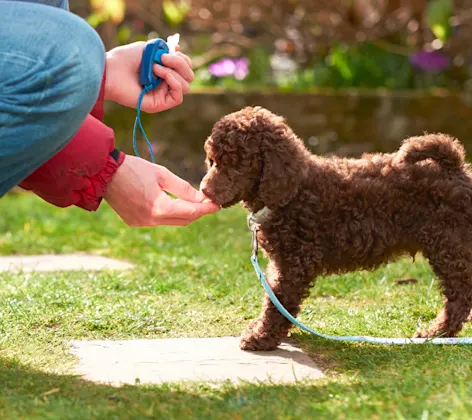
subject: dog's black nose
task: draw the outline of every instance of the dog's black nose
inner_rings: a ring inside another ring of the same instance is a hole
[[[205,186],[202,190],[203,194],[208,197],[211,198],[214,193],[214,191],[211,187],[207,186]]]

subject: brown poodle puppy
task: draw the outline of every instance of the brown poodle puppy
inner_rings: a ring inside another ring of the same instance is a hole
[[[460,142],[442,134],[433,134],[407,139],[396,153],[365,155],[360,160],[335,157],[326,158],[311,154],[282,118],[260,107],[249,107],[224,117],[215,124],[205,144],[208,172],[202,181],[201,190],[216,203],[228,207],[242,201],[244,207],[254,213],[267,206],[271,211],[271,218],[261,224],[257,239],[269,261],[268,281],[280,301],[293,316],[297,316],[302,300],[308,295],[310,286],[316,277],[362,269],[371,270],[404,254],[413,256],[420,251],[427,258],[439,280],[445,299],[445,304],[430,329],[416,334],[417,337],[457,336],[472,309],[472,175],[468,165],[464,163],[464,148]],[[291,325],[265,295],[262,312],[241,337],[241,348],[247,350],[270,350],[276,348],[287,335]]]

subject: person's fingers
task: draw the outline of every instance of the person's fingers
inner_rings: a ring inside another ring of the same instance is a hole
[[[165,80],[169,77],[169,74],[173,74],[172,75],[181,84],[183,93],[184,94],[188,93],[190,89],[190,86],[188,82],[179,74],[171,69],[162,66],[156,63],[153,67],[153,72],[158,76]]]
[[[169,73],[166,79],[166,81],[170,89],[168,93],[170,93],[165,98],[166,105],[173,105],[171,106],[179,105],[183,103],[183,90],[182,86],[172,73]],[[169,102],[169,96],[173,100]]]
[[[164,54],[162,57],[162,62],[166,67],[174,70],[178,73],[188,82],[192,82],[194,78],[194,73],[193,71],[185,59],[183,58],[183,54],[174,55]]]
[[[193,66],[192,60],[186,55],[176,50],[176,55],[182,57],[187,63],[190,68],[194,67]]]
[[[179,105],[183,103],[183,89],[181,83],[175,78],[171,72],[161,72],[165,74],[162,81],[156,90],[151,93],[153,94],[145,95],[142,104],[142,111],[151,113],[163,111]]]
[[[168,73],[165,79],[169,88],[164,98],[165,106],[169,108],[179,105],[183,103],[183,91],[182,86],[179,82],[173,75],[172,73]]]
[[[156,220],[165,219],[183,219],[189,221],[193,221],[205,215],[217,212],[220,208],[211,202],[193,203],[179,199],[173,199],[167,195],[167,198],[159,200],[161,202],[156,206],[155,216]]]
[[[158,225],[165,226],[185,226],[189,225],[192,221],[192,220],[183,219],[175,218],[165,218],[163,219],[159,219],[155,221],[155,226],[160,226]]]
[[[152,113],[158,111],[162,111],[173,107],[182,104],[184,95],[190,90],[190,86],[187,81],[182,78],[179,74],[172,70],[156,64],[153,67],[154,73],[163,80],[155,91],[150,94],[144,96],[141,111]],[[162,99],[157,99],[160,94],[161,96],[163,91]]]
[[[192,187],[190,183],[184,180],[173,173],[165,167],[158,165],[158,182],[160,186],[163,190],[168,192],[184,200],[189,201],[195,203],[199,203],[204,201],[207,197],[201,192]]]

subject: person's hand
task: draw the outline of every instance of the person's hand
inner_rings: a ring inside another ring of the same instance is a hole
[[[161,225],[185,226],[205,215],[216,212],[221,208],[213,203],[201,192],[196,190],[188,183],[175,175],[165,167],[153,164],[143,159],[127,155],[107,187],[104,198],[112,208],[127,225],[138,227],[147,227]],[[171,198],[165,191],[179,197],[178,199]]]
[[[137,42],[115,48],[106,53],[106,76],[104,98],[131,108],[136,108],[139,95],[143,89],[139,82],[139,75],[142,56],[146,42]],[[193,81],[194,75],[190,58],[180,52],[180,48],[177,46],[175,55],[164,54],[161,59],[165,67],[155,63],[153,69],[155,74],[163,79],[157,88],[147,93],[144,97],[141,110],[148,113],[155,113],[175,107],[183,102],[183,95],[189,91],[190,87],[189,83]]]

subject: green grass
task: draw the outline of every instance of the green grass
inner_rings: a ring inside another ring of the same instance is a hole
[[[129,386],[118,388],[85,382],[72,373],[76,361],[69,353],[69,341],[76,339],[111,339],[239,335],[249,320],[258,315],[263,291],[250,263],[250,237],[245,224],[245,216],[241,208],[233,208],[205,218],[186,228],[131,229],[125,226],[105,204],[96,214],[74,209],[57,209],[30,195],[12,195],[0,200],[0,254],[63,253],[85,251],[129,260],[137,264],[137,268],[127,273],[0,274],[0,418],[5,419],[137,419],[141,418],[212,419],[294,419],[323,418],[464,419],[472,416],[472,348],[465,346],[428,346],[392,347],[324,341],[294,330],[292,336],[323,368],[326,376],[323,380],[302,382],[288,386],[258,384],[254,385],[168,384],[164,386]],[[432,320],[441,304],[441,297],[429,266],[419,257],[415,263],[406,259],[373,272],[320,279],[303,308],[301,319],[310,326],[328,334],[358,334],[408,337],[420,326],[424,327]],[[395,279],[408,276],[418,279],[417,284],[397,285]],[[468,325],[463,334],[472,335]]]

